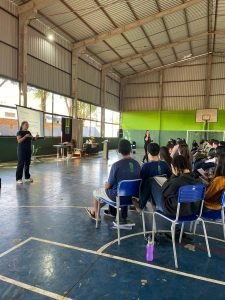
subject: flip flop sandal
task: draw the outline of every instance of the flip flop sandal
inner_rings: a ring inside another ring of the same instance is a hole
[[[89,208],[85,208],[85,210],[87,213],[90,219],[94,220],[95,221],[96,221],[96,217],[94,217]],[[100,221],[100,216],[99,218],[99,223]]]

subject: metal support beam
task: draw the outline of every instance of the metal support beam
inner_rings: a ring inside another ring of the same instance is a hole
[[[103,65],[103,68],[114,67],[121,64],[126,63],[127,63],[132,60],[144,57],[151,54],[154,54],[162,50],[163,50],[175,47],[181,44],[191,41],[196,40],[200,38],[208,36],[211,33],[205,32],[204,33],[198,34],[191,37],[185,38],[186,39],[181,39],[175,42],[171,43],[164,44],[156,48],[152,49],[132,55],[128,57],[117,60],[111,63],[110,63]]]
[[[162,11],[158,13],[144,18],[133,22],[129,24],[119,27],[108,32],[102,33],[94,36],[94,37],[86,39],[74,44],[74,48],[78,48],[82,46],[87,46],[92,45],[112,37],[119,34],[123,33],[136,28],[140,26],[151,22],[162,18],[163,17],[176,12],[192,6],[201,2],[203,0],[191,0],[189,1],[178,5]]]
[[[26,13],[28,11],[32,10],[36,12],[37,14],[37,11],[52,4],[54,4],[57,2],[54,0],[32,0],[18,7],[18,11],[19,15],[22,14]]]
[[[72,110],[72,115],[74,119],[77,119],[77,110],[78,92],[78,64],[79,58],[81,55],[81,54],[85,53],[86,49],[85,47],[81,47],[80,49],[73,50],[72,55],[72,97],[73,101]]]
[[[100,103],[102,108],[101,113],[101,136],[104,137],[105,137],[105,108],[106,90],[106,81],[108,73],[111,71],[111,68],[106,69],[102,70],[101,75],[101,88],[100,99]]]
[[[207,72],[206,84],[205,91],[205,95],[204,108],[206,109],[210,108],[210,101],[211,87],[211,83],[212,67],[212,63],[213,57],[212,53],[208,55]]]

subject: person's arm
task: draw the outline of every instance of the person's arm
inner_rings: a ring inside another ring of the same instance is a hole
[[[116,171],[115,169],[115,165],[112,165],[110,172],[109,177],[107,182],[105,182],[105,189],[109,189],[114,185],[116,177],[115,179],[115,175]]]
[[[214,196],[218,194],[218,192],[222,191],[224,189],[221,185],[219,181],[219,178],[215,178],[210,184],[207,189],[206,191],[205,198],[206,200],[214,197]]]
[[[27,134],[23,137],[22,138],[19,134],[17,137],[17,141],[19,144],[23,142],[28,138],[31,138],[32,137],[29,133]]]
[[[175,145],[172,150],[171,155],[172,159],[178,150],[179,146],[180,145]]]

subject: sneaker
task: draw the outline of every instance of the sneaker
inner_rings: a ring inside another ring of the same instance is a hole
[[[32,183],[33,181],[33,179],[31,178],[27,179],[25,179],[25,182],[29,182]]]
[[[110,210],[104,210],[104,216],[111,217],[109,218],[114,218],[117,216],[112,215],[110,212]]]
[[[123,226],[131,226],[131,227],[135,226],[135,223],[128,219],[124,219],[120,218],[119,224]],[[115,226],[119,225],[117,223],[117,220],[113,222],[113,225]]]
[[[15,181],[18,183],[16,184],[23,184],[23,182],[24,181],[20,180]]]

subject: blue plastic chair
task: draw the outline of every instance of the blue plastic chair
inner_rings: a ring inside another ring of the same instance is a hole
[[[139,197],[140,191],[141,179],[137,179],[133,180],[124,180],[120,182],[119,183],[117,189],[117,195],[116,202],[112,201],[110,201],[107,199],[101,198],[97,199],[98,201],[98,207],[96,219],[96,228],[98,228],[100,212],[100,202],[104,202],[104,203],[116,208],[117,209],[117,213],[116,217],[117,223],[118,245],[120,245],[120,228],[119,223],[120,219],[119,214],[119,210],[120,208],[129,206],[133,205],[132,201],[132,197],[140,198]],[[127,198],[123,199],[123,197],[128,197],[128,200]]]
[[[207,220],[212,221],[214,221],[218,223],[222,221],[223,231],[224,239],[225,241],[225,189],[222,194],[221,201],[221,210],[212,210],[205,212],[202,213],[202,218],[207,221]],[[196,232],[197,222],[195,222],[194,231],[194,235]]]
[[[155,216],[157,215],[167,220],[172,223],[171,227],[171,231],[173,248],[175,267],[178,268],[178,264],[177,257],[175,241],[175,230],[177,224],[182,224],[179,240],[179,243],[181,243],[184,229],[184,223],[190,223],[194,221],[201,221],[203,226],[204,233],[208,254],[209,257],[211,257],[206,229],[204,221],[201,217],[202,216],[202,212],[204,200],[205,192],[205,186],[202,184],[198,184],[196,185],[190,185],[184,186],[179,188],[178,202],[176,216],[172,217],[166,215],[160,211],[155,211],[153,214],[153,230],[152,239],[154,244],[154,238],[156,231],[156,225]],[[196,202],[201,202],[200,208],[198,212],[186,216],[180,217],[180,208],[182,204],[187,203],[194,203]]]

